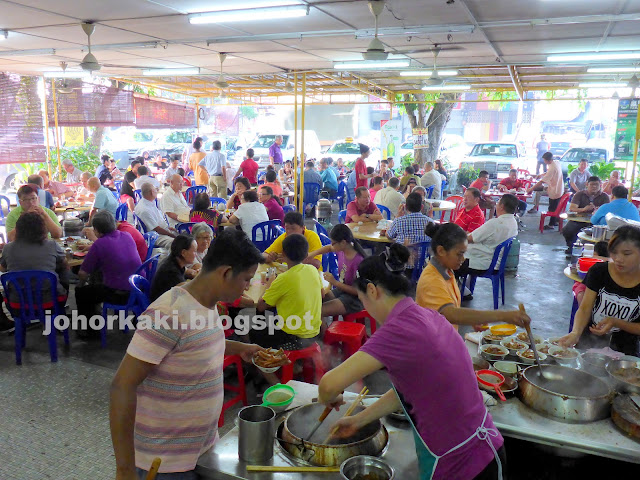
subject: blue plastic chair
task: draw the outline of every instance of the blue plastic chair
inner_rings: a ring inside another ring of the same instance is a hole
[[[321,243],[322,246],[326,246],[331,245],[331,241],[327,234],[319,232],[317,232],[320,239]]]
[[[328,237],[329,235],[327,231],[323,225],[316,220],[314,218],[315,229],[316,227],[316,232],[318,235],[322,234]]]
[[[194,172],[192,169],[191,171],[190,171],[186,174],[188,178],[189,177],[194,178],[195,173]]]
[[[145,278],[143,276],[134,274],[129,277],[129,283],[132,287],[130,296],[134,297],[132,301],[134,314],[139,317],[150,305],[150,282]]]
[[[181,223],[178,223],[175,227],[178,233],[183,234],[187,234],[187,235],[191,234],[191,231],[196,222],[185,222]]]
[[[499,306],[498,299],[501,288],[502,290],[502,306],[505,302],[505,280],[504,275],[507,258],[511,248],[514,237],[512,237],[498,245],[494,251],[494,253],[491,264],[484,274],[480,275],[476,275],[470,274],[470,290],[473,295],[477,278],[491,278],[493,289],[494,309],[498,310]],[[501,253],[500,263],[496,271],[496,266]],[[464,276],[462,285],[466,285],[466,276]]]
[[[297,210],[295,205],[288,204],[290,205],[285,205],[283,206],[283,210],[286,216],[286,213],[292,212]]]
[[[441,195],[441,199],[444,195],[444,193],[448,187],[448,183],[447,181],[443,179],[441,185],[441,191],[440,189]]]
[[[426,198],[431,199],[432,197],[435,186],[433,185],[432,185],[428,187],[425,187],[426,193]]]
[[[227,202],[225,199],[218,197],[210,197],[211,205],[211,207],[217,209],[217,205],[221,203],[225,205],[225,209],[226,207]]]
[[[142,197],[141,190],[139,189],[137,189],[133,191],[134,195],[134,200],[136,204],[139,202]]]
[[[344,203],[346,196],[346,190],[347,190],[345,181],[341,181],[338,185],[338,189],[336,199],[338,202],[339,208],[340,210],[344,209]]]
[[[6,215],[7,213],[7,216],[11,209],[10,203],[10,199],[4,195],[0,195],[0,226],[2,226],[6,225],[5,205],[6,203]]]
[[[345,185],[345,189],[346,199],[347,204],[354,200],[355,198],[355,190],[352,189]]]
[[[185,193],[185,198],[188,204],[192,207],[193,207],[194,200],[196,195],[200,193],[206,193],[207,189],[207,187],[203,185],[199,186],[196,186],[188,187]]]
[[[280,220],[269,220],[271,221],[262,222],[255,225],[252,230],[252,241],[257,248],[262,252],[266,250],[280,234]],[[257,240],[257,234],[259,230],[261,232],[262,240]]]
[[[123,182],[124,181],[115,181],[114,184],[114,186],[117,192],[119,198],[121,190],[121,189]]]
[[[155,244],[159,236],[158,232],[152,231],[144,234],[143,237],[147,246],[148,249],[145,261],[150,259],[151,258],[154,247],[155,249]]]
[[[126,203],[122,203],[117,207],[115,217],[116,221],[127,221],[128,213],[128,207]]]
[[[376,204],[381,213],[385,215],[387,220],[391,220],[391,215],[392,217],[391,211],[386,206],[378,204]]]
[[[63,299],[57,297],[57,276],[50,272],[35,270],[23,270],[3,274],[0,278],[5,294],[5,301],[9,310],[15,321],[15,356],[17,366],[22,364],[21,357],[22,349],[26,348],[26,329],[32,320],[37,320],[46,325],[46,318],[49,313],[51,322],[58,315],[64,315]],[[52,324],[48,338],[49,351],[51,362],[57,362],[57,331]],[[69,345],[69,332],[67,328],[63,333],[65,345]],[[45,302],[43,296],[48,293],[49,301]],[[17,302],[10,301],[17,294]]]
[[[258,173],[257,178],[258,185],[261,185],[265,183],[266,170]]]
[[[343,223],[343,225],[346,221],[346,210],[342,210],[338,213],[338,217],[339,223]]]
[[[321,188],[319,184],[311,182],[304,182],[304,192],[303,217],[304,217],[307,206],[316,206],[318,201]]]
[[[418,252],[418,259],[414,265],[412,279],[413,283],[417,283],[421,274],[423,270],[426,265],[426,261],[429,256],[428,252],[430,247],[430,241],[424,241],[413,245],[414,248],[417,248]]]
[[[139,232],[143,234],[147,233],[148,230],[146,226],[142,220],[134,213],[133,214],[134,226]]]

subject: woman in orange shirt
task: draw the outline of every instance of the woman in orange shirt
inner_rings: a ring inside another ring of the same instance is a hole
[[[189,160],[189,167],[194,173],[194,180],[196,185],[208,185],[209,177],[207,170],[203,167],[199,165],[199,162],[206,156],[206,152],[200,150],[202,146],[202,141],[198,138],[193,142],[194,153],[191,154]]]

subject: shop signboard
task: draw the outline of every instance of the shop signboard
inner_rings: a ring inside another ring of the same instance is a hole
[[[619,100],[617,123],[615,139],[615,147],[614,157],[619,160],[628,161],[633,161],[633,148],[635,137],[637,116],[638,112],[638,98],[625,98]]]

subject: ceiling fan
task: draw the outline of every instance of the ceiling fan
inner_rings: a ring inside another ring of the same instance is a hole
[[[63,78],[58,86],[56,86],[56,92],[60,94],[69,94],[73,93],[73,90],[80,89],[83,87],[73,87],[68,85],[68,79],[64,76],[67,67],[67,63],[61,60],[60,64],[61,70],[62,68]]]
[[[444,79],[439,76],[437,68],[437,57],[440,52],[440,48],[436,46],[433,50],[434,60],[433,65],[433,69],[431,74],[428,78],[423,81],[423,84],[429,86],[439,86],[444,83]]]
[[[378,18],[384,8],[385,4],[385,0],[370,0],[368,3],[369,9],[374,17],[375,21],[375,32],[374,37],[369,44],[365,52],[361,53],[364,60],[373,61],[383,61],[387,59],[389,53],[385,51],[384,44],[378,39]]]
[[[220,74],[217,81],[216,80],[215,84],[218,88],[223,89],[229,87],[229,83],[227,82],[225,77],[223,73],[223,63],[225,60],[227,56],[225,53],[219,53],[220,65]]]
[[[87,45],[88,47],[88,52],[79,64],[79,66],[84,70],[93,73],[99,71],[102,67],[132,69],[138,69],[141,67],[133,67],[129,65],[101,64],[93,54],[91,51],[91,35],[94,33],[96,25],[94,23],[84,22],[80,24],[88,39]]]

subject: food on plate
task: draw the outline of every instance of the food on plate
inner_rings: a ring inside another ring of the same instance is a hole
[[[560,358],[577,358],[577,353],[575,352],[576,351],[563,349],[564,350],[558,350],[553,353],[552,352],[552,356]]]
[[[519,353],[520,356],[523,357],[530,359],[534,359],[535,357],[535,355],[532,349],[527,349],[527,350],[520,352]]]
[[[498,342],[504,339],[506,337],[504,336],[492,334],[487,334],[483,336],[486,341],[498,341]]]
[[[513,350],[517,350],[522,349],[526,347],[526,344],[519,342],[515,340],[511,340],[503,345],[508,348]]]
[[[538,348],[538,352],[545,353],[543,354],[548,354],[549,352],[550,345],[546,344]]]
[[[505,354],[504,350],[497,346],[491,346],[490,344],[490,346],[483,348],[483,351],[488,354],[495,355],[503,355]]]
[[[72,237],[66,237],[68,238],[64,239],[64,241],[69,242],[73,242],[76,240]]]
[[[614,371],[613,375],[618,378],[634,385],[640,386],[640,369],[633,367],[629,368],[620,368]]]
[[[527,332],[520,332],[517,336],[518,339],[524,342],[530,343],[530,340],[528,335]],[[534,340],[536,344],[541,343],[543,342],[534,334]]]
[[[273,349],[266,351],[258,351],[254,356],[254,362],[257,366],[265,368],[270,368],[279,367],[290,363],[290,361],[284,352],[282,348],[278,350]]]

